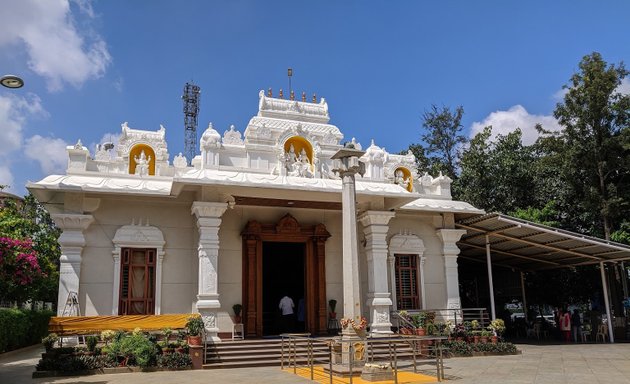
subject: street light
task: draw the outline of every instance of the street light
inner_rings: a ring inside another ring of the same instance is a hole
[[[5,87],[14,89],[19,88],[20,88],[24,85],[24,81],[19,77],[14,75],[5,75],[0,78],[0,84]]]

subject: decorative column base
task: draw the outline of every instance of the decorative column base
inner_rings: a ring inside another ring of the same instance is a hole
[[[392,334],[392,324],[390,320],[390,309],[392,305],[392,302],[390,298],[390,293],[373,293],[368,300],[367,304],[370,309],[370,318],[374,320],[370,325],[370,332],[376,336],[381,333],[384,336]]]
[[[221,306],[217,295],[204,295],[204,298],[199,298],[196,304],[196,308],[202,317],[206,334],[205,342],[217,343],[222,342],[218,336],[219,331],[217,317],[217,311]],[[208,296],[214,296],[212,298]]]

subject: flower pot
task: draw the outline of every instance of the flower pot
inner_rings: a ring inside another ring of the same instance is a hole
[[[479,339],[481,339],[481,343],[485,343],[484,344],[488,342],[488,337],[483,336]]]
[[[329,315],[330,319],[336,319],[336,314],[337,316],[336,312],[329,312]]]
[[[497,336],[493,336],[491,337],[491,341],[493,344],[497,344],[498,342],[498,338]]]
[[[426,332],[424,328],[416,328],[415,330],[415,334],[418,336],[425,336],[426,334]]]
[[[192,346],[201,346],[202,344],[202,337],[200,336],[188,336],[188,344]]]
[[[235,316],[234,320],[235,324],[241,324],[242,322],[242,316],[238,315],[235,315]]]
[[[480,339],[480,336],[473,336],[473,342],[476,344],[478,344]]]

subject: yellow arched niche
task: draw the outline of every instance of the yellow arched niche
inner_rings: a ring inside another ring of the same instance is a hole
[[[148,175],[155,175],[155,154],[153,149],[149,145],[143,144],[137,144],[130,150],[129,155],[129,174],[135,174],[135,170],[137,163],[135,159],[140,157],[143,150],[146,157],[149,162],[149,166]]]
[[[399,170],[402,171],[404,180],[408,181],[408,184],[406,189],[410,192],[414,191],[413,190],[413,180],[412,175],[410,170],[404,167],[397,167],[394,173],[395,176],[397,174]]]
[[[296,155],[298,158],[303,148],[307,156],[312,169],[313,165],[313,150],[311,145],[309,141],[303,137],[297,136],[293,136],[286,140],[284,144],[284,150],[287,154],[292,144]]]

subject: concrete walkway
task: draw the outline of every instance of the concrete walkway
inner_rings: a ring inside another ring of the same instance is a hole
[[[630,383],[630,344],[571,344],[567,345],[518,345],[523,355],[483,357],[455,358],[445,360],[445,372],[454,384],[482,383],[487,384],[520,384],[533,383],[537,384],[556,383],[576,384],[589,383]],[[237,369],[163,372],[99,375],[76,377],[30,379],[43,348],[39,347],[33,347],[0,356],[0,384],[77,383],[120,384],[124,383],[145,384],[188,383],[192,384],[223,383],[310,383],[310,381],[282,371],[278,367]]]

